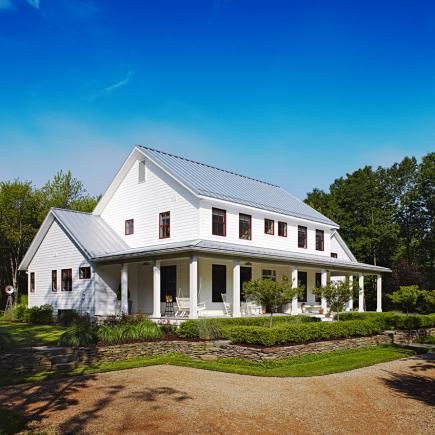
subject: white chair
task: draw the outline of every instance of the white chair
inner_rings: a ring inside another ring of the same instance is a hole
[[[262,312],[262,306],[255,303],[255,302],[247,300],[246,303],[246,308],[247,314],[254,315],[260,315]]]
[[[175,316],[184,317],[188,317],[190,312],[190,298],[188,297],[176,297],[177,310],[176,311]],[[202,311],[206,309],[206,305],[205,302],[198,302],[197,305],[197,312],[198,314]]]
[[[232,312],[231,304],[227,301],[227,295],[223,293],[221,293],[221,295],[224,307],[225,313],[226,315],[231,316]]]

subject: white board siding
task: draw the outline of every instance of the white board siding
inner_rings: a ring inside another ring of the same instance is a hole
[[[312,254],[329,257],[331,252],[330,241],[330,227],[322,224],[299,220],[253,209],[244,208],[243,206],[229,205],[202,200],[200,210],[200,238],[206,239],[251,246],[274,249],[278,249],[286,251],[293,252]],[[212,208],[214,207],[226,210],[227,216],[226,237],[212,235]],[[252,216],[252,240],[247,240],[239,239],[239,213],[244,213]],[[298,248],[298,225],[306,226],[308,231],[307,240],[307,248]],[[324,230],[324,251],[317,251],[315,248],[315,229]],[[264,233],[264,219],[270,219],[274,220],[274,235],[269,235]],[[287,237],[278,236],[278,221],[287,222]]]
[[[56,312],[57,309],[74,309],[92,313],[93,307],[93,273],[91,273],[91,279],[83,280],[79,280],[79,267],[86,267],[90,265],[86,259],[76,246],[58,224],[54,221],[47,233],[35,255],[30,263],[28,270],[30,284],[30,273],[35,272],[35,291],[31,293],[29,285],[29,307],[47,304],[51,304]],[[61,269],[72,269],[72,292],[61,292]],[[52,270],[57,270],[57,292],[52,292],[51,282],[52,276]]]
[[[132,248],[172,242],[190,240],[198,238],[199,229],[199,200],[151,162],[146,160],[146,182],[138,183],[139,160],[136,160],[126,176],[104,209],[101,215],[123,240]],[[171,225],[171,238],[159,240],[159,213],[170,211]],[[134,234],[125,236],[125,222],[129,219],[134,219]]]
[[[330,238],[330,249],[332,253],[336,253],[339,260],[352,261],[353,261],[342,247],[335,237],[334,236]]]

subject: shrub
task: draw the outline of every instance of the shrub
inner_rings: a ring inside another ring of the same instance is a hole
[[[330,339],[345,338],[361,336],[369,336],[381,332],[382,329],[375,323],[370,321],[355,320],[355,321],[327,323],[316,323],[282,324],[274,328],[257,327],[247,326],[237,326],[225,328],[226,337],[234,343],[256,344],[266,346],[271,346],[276,344],[297,343]]]
[[[53,310],[52,306],[47,304],[48,305],[43,305],[39,307],[33,307],[28,309],[29,315],[28,319],[29,323],[34,324],[51,324],[53,319]]]
[[[99,342],[106,344],[113,344],[144,340],[154,340],[162,337],[162,332],[158,325],[148,319],[144,319],[139,321],[122,321],[115,324],[100,326],[97,332]]]
[[[58,341],[58,345],[63,346],[77,347],[78,346],[85,346],[97,343],[97,331],[95,327],[88,321],[82,321],[77,323],[69,328],[60,336]]]
[[[29,322],[29,318],[30,314],[29,310],[26,305],[20,304],[16,306],[16,320],[23,322]]]

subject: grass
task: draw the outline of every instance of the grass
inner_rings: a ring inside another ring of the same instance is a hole
[[[32,382],[57,377],[88,375],[92,374],[158,365],[171,365],[180,366],[245,375],[271,377],[300,377],[319,376],[347,371],[415,355],[417,351],[391,346],[375,346],[362,349],[338,351],[299,356],[277,361],[256,362],[238,359],[221,359],[214,361],[208,361],[196,360],[183,354],[171,354],[164,356],[153,356],[119,361],[78,368],[65,372],[56,372],[50,371],[33,374],[16,376],[6,373],[0,373],[0,386],[28,382]]]
[[[0,435],[5,435],[14,434],[19,432],[25,428],[25,422],[24,418],[15,412],[2,407],[0,407]]]
[[[42,345],[56,345],[59,337],[66,329],[66,328],[54,325],[31,325],[26,323],[10,321],[0,320],[0,334],[3,332],[9,335],[11,342],[11,347],[41,346]]]

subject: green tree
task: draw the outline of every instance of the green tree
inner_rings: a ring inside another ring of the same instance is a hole
[[[418,299],[421,292],[415,284],[411,286],[401,286],[400,289],[387,296],[390,298],[393,303],[397,305],[401,308],[406,311],[407,315],[409,314],[409,311],[415,308]]]
[[[304,289],[292,287],[288,277],[284,276],[282,281],[280,282],[270,279],[257,279],[245,283],[243,289],[243,293],[246,299],[254,302],[262,306],[270,307],[270,319],[269,326],[272,327],[273,317],[273,313],[277,311],[281,305],[291,302],[294,297],[302,295]]]

